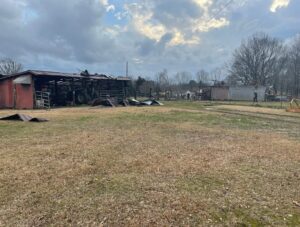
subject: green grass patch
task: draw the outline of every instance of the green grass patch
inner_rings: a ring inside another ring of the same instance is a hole
[[[197,175],[193,175],[195,176],[186,176],[177,180],[175,185],[176,185],[177,190],[182,191],[182,190],[190,193],[195,194],[203,192],[210,192],[214,189],[217,189],[223,186],[224,186],[224,182],[218,178],[213,176]]]

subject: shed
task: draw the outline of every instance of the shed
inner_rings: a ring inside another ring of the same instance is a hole
[[[29,109],[48,106],[63,106],[81,104],[87,104],[94,99],[104,97],[113,97],[120,100],[126,98],[130,79],[125,77],[113,77],[101,74],[90,74],[86,71],[82,73],[67,73],[33,70],[29,70],[23,72],[0,78],[0,108],[6,108]]]
[[[211,89],[211,100],[219,100],[221,101],[228,100],[229,94],[229,87],[227,86],[212,86]]]

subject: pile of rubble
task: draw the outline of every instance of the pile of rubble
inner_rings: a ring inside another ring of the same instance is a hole
[[[124,106],[122,107],[131,106],[162,106],[164,105],[160,102],[154,99],[151,99],[143,101],[139,101],[133,98],[121,100],[121,101],[114,98],[98,98],[100,99],[95,99],[91,104],[92,107],[113,107]]]

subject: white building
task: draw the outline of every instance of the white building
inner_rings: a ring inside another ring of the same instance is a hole
[[[266,87],[261,86],[261,87],[256,88],[253,86],[240,86],[238,87],[230,87],[229,90],[229,100],[240,101],[252,101],[254,97],[254,92],[257,92],[258,97],[258,101],[264,101],[265,99],[265,95]]]

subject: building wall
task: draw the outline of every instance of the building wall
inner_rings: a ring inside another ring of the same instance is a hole
[[[31,83],[31,85],[15,84],[16,94],[16,101],[15,108],[18,109],[32,109],[34,108],[33,93],[33,87]]]
[[[229,98],[230,100],[241,101],[252,101],[254,97],[254,92],[256,91],[258,95],[258,101],[264,101],[265,97],[265,93],[266,89],[265,87],[260,87],[256,89],[254,86],[246,86],[242,87],[230,87],[229,90]]]
[[[223,100],[228,100],[229,95],[229,91],[228,87],[212,87],[211,92],[211,99],[214,100],[220,100],[225,101]]]
[[[9,80],[0,81],[0,108],[12,108],[14,107],[13,92],[13,84],[12,79],[7,79]]]
[[[3,81],[0,81],[0,108],[6,108],[27,109],[33,109],[34,105],[33,96],[33,86],[31,83],[30,85],[16,84],[13,83],[14,77]],[[15,97],[14,94],[14,88],[15,90]]]

